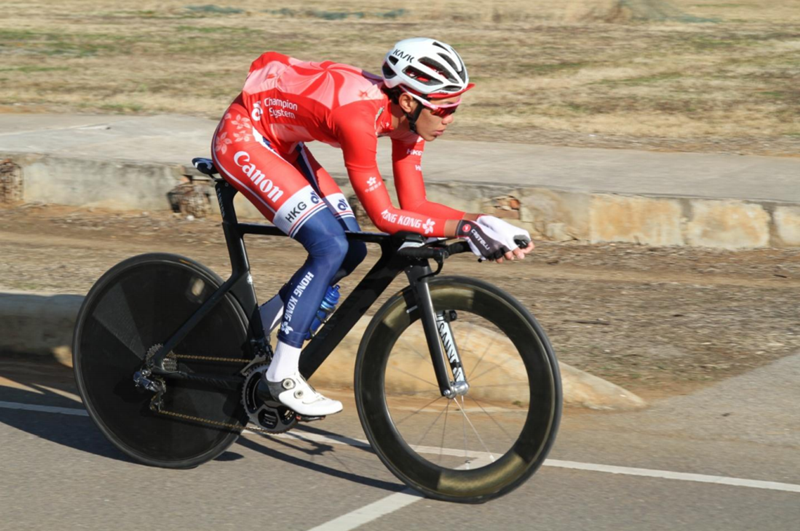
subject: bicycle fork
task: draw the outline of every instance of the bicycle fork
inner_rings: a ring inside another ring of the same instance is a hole
[[[416,309],[420,312],[420,317],[441,395],[449,399],[464,395],[468,392],[469,387],[450,323],[458,318],[455,310],[445,310],[436,312],[433,307],[428,280],[434,275],[428,265],[410,267],[406,271],[414,297],[415,307],[410,307],[408,311]]]

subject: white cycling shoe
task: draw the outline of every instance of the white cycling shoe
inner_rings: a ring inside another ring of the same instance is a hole
[[[312,417],[332,415],[343,410],[342,402],[326,398],[315,390],[298,372],[294,375],[275,382],[266,380],[272,397],[297,413],[304,416]]]

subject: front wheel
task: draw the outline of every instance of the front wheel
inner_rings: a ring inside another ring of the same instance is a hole
[[[471,278],[441,277],[428,282],[435,313],[447,313],[454,341],[469,388],[466,394],[450,399],[443,397],[439,389],[418,312],[414,307],[408,288],[388,301],[370,323],[360,344],[355,372],[356,397],[361,423],[370,442],[385,465],[406,484],[432,498],[465,503],[482,503],[510,492],[530,477],[543,462],[555,439],[561,412],[561,383],[555,355],[545,333],[531,314],[514,298],[492,285]]]

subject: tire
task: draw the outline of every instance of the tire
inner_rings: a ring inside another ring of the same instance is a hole
[[[403,482],[431,498],[462,503],[482,503],[510,492],[528,479],[543,462],[555,439],[562,408],[561,381],[555,356],[545,333],[531,314],[513,297],[485,282],[463,277],[437,277],[429,282],[434,311],[454,310],[457,317],[450,325],[470,388],[466,395],[453,400],[441,396],[433,369],[418,312],[408,308],[411,297],[408,288],[391,298],[373,318],[360,344],[355,371],[356,402],[363,429],[381,460]]]
[[[193,468],[220,455],[237,439],[241,427],[246,426],[247,418],[238,393],[173,379],[166,381],[167,390],[164,396],[164,409],[233,426],[223,427],[168,416],[151,410],[150,403],[154,393],[137,388],[133,381],[133,374],[142,368],[148,351],[152,353],[172,335],[223,282],[215,273],[198,263],[176,255],[156,253],[133,257],[118,264],[100,278],[89,292],[79,312],[73,340],[73,361],[76,381],[86,409],[103,434],[119,449],[136,460],[149,465],[171,468]],[[226,358],[247,358],[247,317],[232,295],[227,295],[174,350],[175,353]],[[178,368],[183,371],[235,376],[243,368],[241,363],[178,360]]]

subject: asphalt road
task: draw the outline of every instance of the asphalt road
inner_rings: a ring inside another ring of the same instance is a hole
[[[691,530],[791,530],[800,522],[800,418],[797,407],[800,390],[800,354],[689,395],[662,400],[644,412],[607,414],[567,409],[551,458],[530,481],[509,495],[484,505],[468,506],[436,502],[416,496],[395,479],[366,446],[352,401],[344,394],[346,412],[279,437],[246,434],[217,460],[188,471],[167,470],[135,464],[104,439],[82,408],[68,368],[3,359],[0,366],[0,530],[247,529],[324,530],[367,529],[394,530],[454,528],[461,530],[509,529]]]

